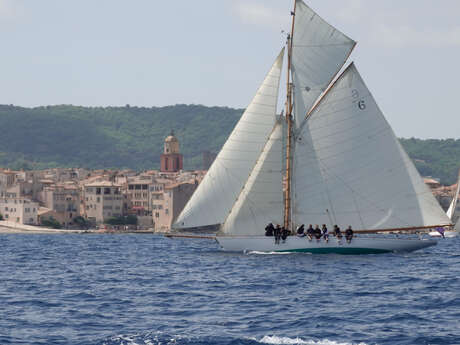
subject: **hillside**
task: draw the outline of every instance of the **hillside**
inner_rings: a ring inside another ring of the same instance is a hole
[[[242,109],[234,109],[223,107],[207,107],[199,105],[178,105],[158,108],[128,107],[84,107],[63,105],[32,108],[25,108],[6,105],[0,105],[0,166],[13,168],[36,169],[51,167],[128,168],[139,170],[158,168],[164,138],[173,128],[181,143],[181,150],[184,155],[186,169],[201,168],[201,153],[206,150],[217,152],[242,113]],[[408,152],[422,175],[437,177],[445,184],[455,183],[458,169],[460,168],[460,140],[449,139],[441,140],[423,140],[413,139],[401,139],[402,144]]]

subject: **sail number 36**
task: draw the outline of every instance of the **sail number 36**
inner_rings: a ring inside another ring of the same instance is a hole
[[[366,104],[364,100],[362,99],[360,99],[359,91],[355,89],[353,89],[352,92],[353,103],[356,103],[359,109],[361,110],[365,110],[366,108]]]

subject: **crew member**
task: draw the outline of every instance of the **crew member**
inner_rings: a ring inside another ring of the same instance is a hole
[[[345,235],[347,243],[351,243],[351,241],[353,237],[353,231],[351,225],[350,225],[345,232]]]
[[[265,236],[270,236],[270,237],[274,235],[274,231],[275,229],[273,224],[271,223],[269,223],[265,228]]]

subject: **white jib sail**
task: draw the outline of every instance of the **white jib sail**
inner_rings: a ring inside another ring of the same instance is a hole
[[[283,152],[282,123],[277,123],[264,148],[248,180],[220,231],[227,235],[240,235],[244,236],[259,235],[263,235],[265,226],[270,222],[277,224],[281,224],[283,219],[283,192],[282,188],[283,172],[283,166],[282,162]]]
[[[276,112],[280,78],[284,53],[283,49],[256,94],[232,132],[207,173],[195,192],[179,216],[172,228],[179,229],[190,228],[220,224],[224,222],[248,178],[272,130],[276,120]]]
[[[447,216],[452,220],[456,209],[458,199],[460,190],[460,174],[458,179],[456,191],[454,195],[454,197],[449,207],[447,212]]]
[[[352,63],[339,78],[302,125],[296,136],[294,175],[294,216],[297,223],[338,225],[343,227],[350,225],[355,229],[386,229],[450,224],[449,219],[423,181],[397,139],[355,67]]]
[[[354,47],[356,42],[346,36],[328,23],[319,16],[301,0],[296,0],[296,12],[294,20],[293,45],[292,52],[292,73],[294,86],[295,116],[297,125],[300,125],[306,115],[320,95],[327,87],[335,76],[343,66]]]

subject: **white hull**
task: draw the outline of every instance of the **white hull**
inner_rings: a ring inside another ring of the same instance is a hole
[[[373,237],[355,236],[349,244],[343,237],[339,242],[336,237],[331,237],[327,243],[323,238],[319,242],[314,238],[311,242],[305,237],[300,238],[295,236],[288,237],[285,242],[281,240],[279,244],[275,244],[275,237],[267,237],[261,236],[257,237],[221,236],[217,236],[216,239],[222,248],[227,251],[238,252],[244,251],[267,252],[289,252],[326,253],[349,254],[372,254],[394,252],[409,252],[436,245],[437,241],[430,239],[387,238],[383,237],[379,238]]]
[[[459,233],[456,231],[445,231],[444,233],[444,237],[447,238],[452,238],[457,237]],[[433,237],[441,238],[442,236],[438,231],[434,231],[429,233],[430,236]]]

